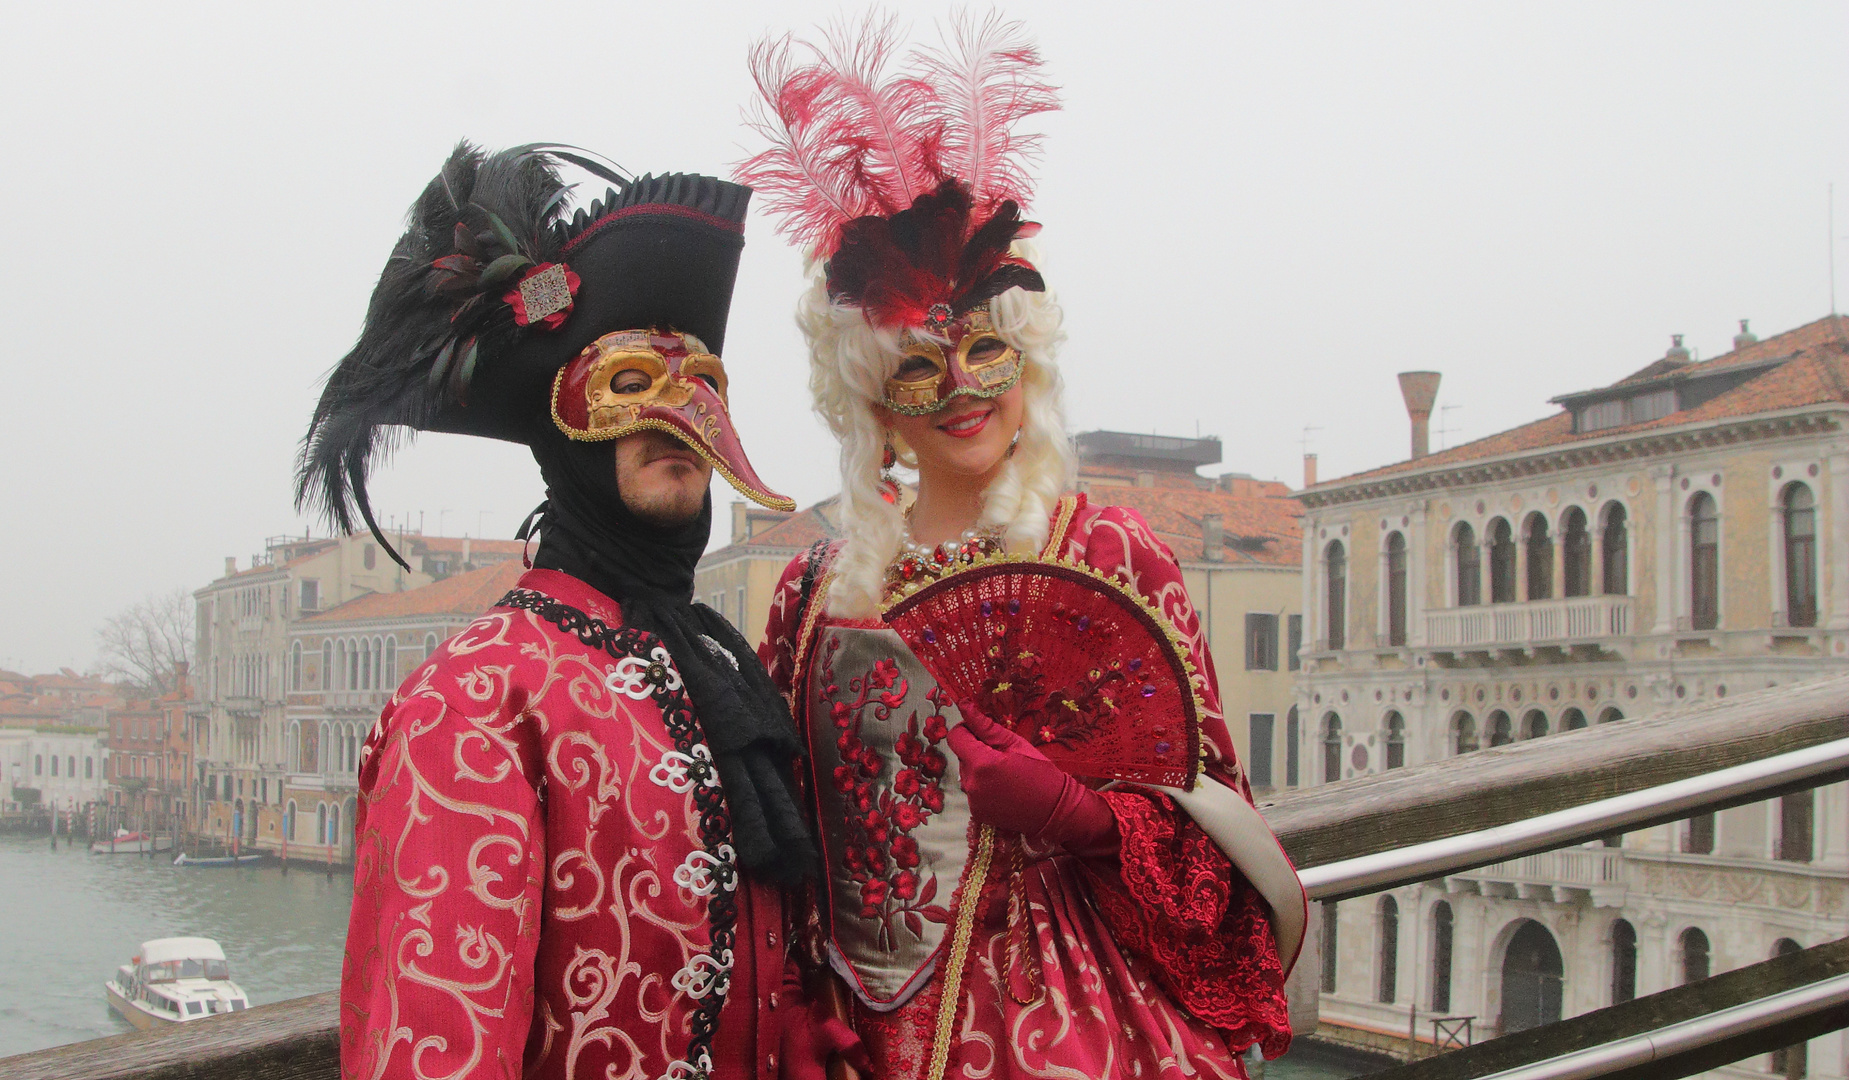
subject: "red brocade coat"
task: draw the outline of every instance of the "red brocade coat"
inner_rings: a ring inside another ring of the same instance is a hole
[[[1272,1058],[1290,1042],[1282,969],[1265,902],[1203,830],[1165,795],[1136,787],[1105,790],[1121,836],[1118,861],[1086,862],[1003,833],[979,905],[956,1011],[942,1033],[941,991],[964,870],[976,859],[973,828],[945,735],[960,717],[915,657],[881,621],[840,619],[826,614],[826,576],[803,598],[806,556],[786,569],[773,602],[762,659],[791,702],[810,749],[810,791],[826,864],[801,951],[838,972],[850,988],[853,1025],[866,1042],[878,1080],[923,1077],[937,1038],[950,1045],[946,1076],[971,1078],[1244,1077],[1240,1052],[1255,1043]],[[1061,502],[1046,552],[1115,575],[1156,605],[1185,637],[1196,671],[1209,773],[1250,801],[1221,713],[1214,670],[1176,558],[1133,510],[1090,507],[1081,496]],[[1037,986],[1022,956],[1038,957]],[[1029,919],[1009,916],[1020,898]]]
[[[777,1009],[786,956],[781,893],[737,873],[719,778],[674,664],[657,638],[623,626],[616,603],[561,572],[533,570],[507,597],[440,648],[401,685],[362,750],[354,895],[341,984],[342,1073],[346,1078],[584,1078],[634,1080],[774,1077],[781,1020],[792,1008]]]

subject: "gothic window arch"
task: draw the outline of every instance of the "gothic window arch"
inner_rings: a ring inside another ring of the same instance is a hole
[[[1461,607],[1479,605],[1482,601],[1482,578],[1481,555],[1475,531],[1468,522],[1460,522],[1453,531],[1451,545],[1455,579],[1456,605]]]
[[[1468,712],[1461,711],[1453,717],[1454,741],[1455,754],[1462,754],[1479,750],[1480,744],[1475,718]]]
[[[1623,504],[1615,501],[1606,505],[1602,515],[1601,560],[1602,590],[1605,595],[1628,595],[1628,532],[1627,513]]]
[[[1524,739],[1536,739],[1544,737],[1549,734],[1549,727],[1548,718],[1541,709],[1531,709],[1523,716],[1522,732]]]
[[[1786,1080],[1803,1080],[1808,1074],[1808,1044],[1804,1041],[1774,1051],[1770,1056],[1770,1071]],[[1773,958],[1795,955],[1804,951],[1800,944],[1789,938],[1781,938],[1774,945]]]
[[[1407,641],[1407,556],[1405,537],[1400,531],[1394,531],[1388,536],[1385,550],[1387,607],[1387,643],[1392,646],[1404,646]]]
[[[1526,599],[1532,601],[1552,598],[1554,543],[1547,516],[1537,511],[1527,517],[1524,528],[1524,542],[1526,550]]]
[[[1678,938],[1680,964],[1683,984],[1693,983],[1708,978],[1711,973],[1711,952],[1709,939],[1703,931],[1695,927],[1688,927]]]
[[[1325,783],[1335,782],[1341,778],[1342,721],[1337,713],[1329,712],[1324,719],[1323,740],[1323,778]]]
[[[1299,707],[1293,704],[1287,712],[1285,738],[1285,780],[1288,787],[1300,786],[1301,723]]]
[[[1699,492],[1689,501],[1687,509],[1689,529],[1689,581],[1690,626],[1697,630],[1716,629],[1719,621],[1719,591],[1720,525],[1718,507],[1712,495],[1706,492]]]
[[[1404,717],[1397,711],[1390,711],[1385,719],[1385,767],[1391,769],[1403,767],[1405,763],[1405,753],[1406,733]]]
[[[1512,527],[1506,519],[1498,518],[1491,522],[1488,532],[1490,564],[1491,603],[1511,603],[1517,600],[1517,578],[1516,574],[1517,550]]]
[[[1490,714],[1487,721],[1488,744],[1493,747],[1509,744],[1513,741],[1512,722],[1507,712],[1497,709]]]
[[[1603,724],[1619,721],[1624,719],[1624,715],[1621,709],[1615,706],[1608,706],[1600,712],[1598,719],[1598,723]]]
[[[1562,711],[1561,718],[1561,730],[1576,730],[1588,727],[1586,716],[1583,711],[1576,707],[1570,707]]]
[[[1450,1013],[1451,1007],[1454,917],[1449,901],[1441,900],[1433,905],[1432,916],[1433,944],[1431,982],[1431,1009],[1438,1014]]]
[[[1585,512],[1580,507],[1570,507],[1562,517],[1561,532],[1562,558],[1562,595],[1569,598],[1588,596],[1591,590],[1592,562],[1592,539]]]
[[[1636,929],[1626,920],[1620,918],[1613,922],[1610,937],[1611,959],[1610,1004],[1621,1004],[1635,999],[1638,952]]]
[[[1818,595],[1816,557],[1816,523],[1815,500],[1810,488],[1802,483],[1792,483],[1785,488],[1781,498],[1782,534],[1785,577],[1785,611],[1787,626],[1808,627],[1816,625]]]
[[[1328,650],[1337,651],[1345,649],[1347,559],[1344,545],[1339,540],[1331,542],[1324,551],[1326,641]]]
[[[1377,1001],[1390,1004],[1395,1001],[1397,989],[1397,965],[1399,941],[1399,911],[1396,899],[1390,895],[1383,895],[1378,905],[1379,936]]]

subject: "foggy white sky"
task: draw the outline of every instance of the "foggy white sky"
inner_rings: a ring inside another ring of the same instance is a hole
[[[1038,203],[1048,278],[1068,311],[1065,369],[1072,426],[1223,436],[1227,469],[1299,483],[1303,426],[1328,478],[1404,457],[1408,438],[1394,372],[1440,369],[1453,443],[1544,415],[1552,395],[1609,382],[1660,356],[1676,331],[1704,357],[1724,351],[1741,316],[1763,337],[1828,313],[1826,182],[1840,184],[1838,234],[1849,233],[1849,4],[1179,4],[1142,6],[1016,0],[1005,9],[1033,25],[1067,108],[1050,118]],[[0,15],[1,186],[7,257],[0,261],[0,667],[89,666],[100,620],[151,591],[204,585],[274,534],[306,529],[289,498],[292,457],[324,372],[349,346],[406,208],[459,136],[493,147],[546,139],[596,148],[633,170],[722,172],[751,148],[739,123],[749,42],[858,7],[764,1],[728,4],[20,4]],[[800,285],[798,256],[753,219],[726,352],[736,418],[761,474],[804,505],[835,490],[834,445],[808,409],[803,352],[788,312]],[[523,449],[429,435],[379,475],[375,505],[435,530],[506,538],[542,492]],[[948,5],[904,6],[921,35]]]

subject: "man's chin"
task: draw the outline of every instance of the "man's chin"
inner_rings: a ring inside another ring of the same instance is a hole
[[[690,498],[679,495],[648,499],[633,499],[626,495],[623,502],[632,515],[653,526],[669,529],[683,527],[697,521],[704,509],[706,491],[702,488],[696,496]]]

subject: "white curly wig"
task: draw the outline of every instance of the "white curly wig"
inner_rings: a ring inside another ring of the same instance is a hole
[[[797,321],[809,343],[814,407],[841,441],[841,525],[846,542],[834,566],[835,578],[830,590],[830,612],[840,617],[870,617],[877,613],[888,566],[899,553],[904,533],[903,510],[883,499],[880,488],[881,459],[888,435],[874,406],[884,400],[885,385],[900,363],[899,331],[872,327],[858,307],[832,302],[818,261],[810,266],[811,284],[798,302]],[[1014,452],[986,491],[979,527],[1000,527],[1007,549],[1032,554],[1046,543],[1053,508],[1072,483],[1076,457],[1066,431],[1056,351],[1064,339],[1062,312],[1053,293],[1010,289],[990,302],[994,330],[1025,359],[1021,385],[1025,393],[1023,424]],[[1033,243],[1016,240],[1011,252],[1037,266],[1041,263]],[[913,454],[894,436],[901,465],[915,469]]]

